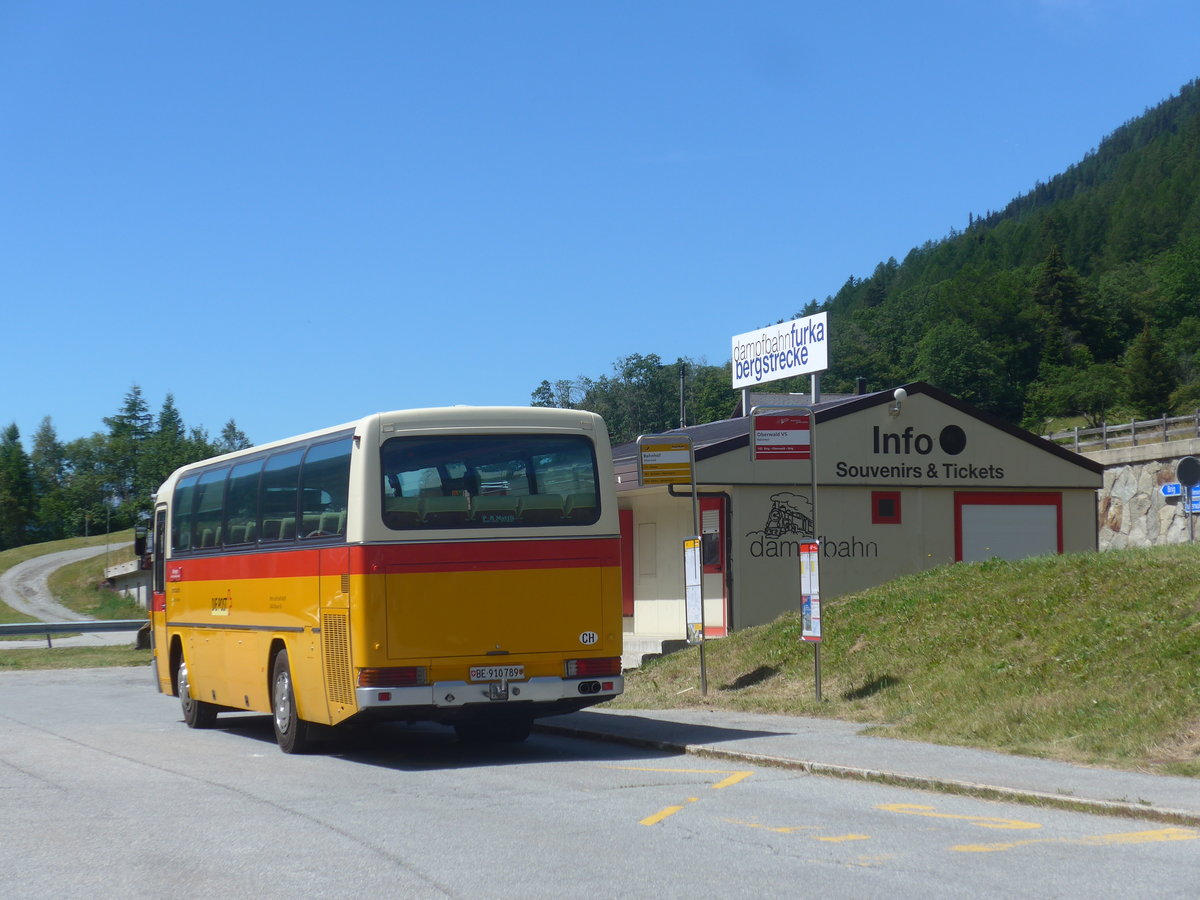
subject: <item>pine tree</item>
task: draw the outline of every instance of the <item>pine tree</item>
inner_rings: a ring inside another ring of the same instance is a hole
[[[1127,398],[1138,415],[1145,419],[1158,417],[1168,411],[1171,393],[1175,388],[1175,376],[1169,359],[1157,334],[1147,325],[1130,347],[1125,360],[1125,370]]]
[[[33,473],[29,458],[21,445],[19,429],[13,422],[0,433],[0,550],[23,545],[29,541],[30,530],[34,517],[34,500]]]
[[[226,453],[246,449],[253,446],[246,435],[236,424],[235,420],[231,418],[226,423],[223,428],[217,445],[221,453]]]
[[[50,417],[46,416],[34,436],[31,458],[35,504],[35,539],[42,542],[66,537],[67,506],[63,494],[67,474],[64,448],[58,437]]]
[[[106,492],[112,501],[124,507],[131,501],[136,505],[141,500],[144,506],[145,476],[139,473],[153,430],[154,421],[145,401],[140,386],[134,384],[127,394],[120,412],[103,420],[109,430],[106,445]],[[128,508],[120,518],[122,525],[132,524]]]

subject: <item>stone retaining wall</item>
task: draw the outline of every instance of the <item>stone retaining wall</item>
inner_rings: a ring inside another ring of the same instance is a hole
[[[1161,489],[1163,485],[1174,482],[1177,463],[1182,457],[1200,455],[1200,440],[1186,440],[1084,454],[1105,465],[1104,482],[1098,496],[1098,546],[1100,550],[1185,543],[1189,541],[1188,517],[1184,511],[1182,498],[1164,498]]]

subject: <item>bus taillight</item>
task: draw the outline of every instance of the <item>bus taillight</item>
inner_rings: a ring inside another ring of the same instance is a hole
[[[609,658],[593,658],[569,659],[565,661],[565,677],[569,678],[584,677],[592,677],[617,675],[621,674],[621,657],[611,657]]]
[[[360,687],[382,688],[391,687],[403,687],[423,685],[427,683],[427,673],[425,667],[391,667],[387,668],[364,668],[359,671],[358,683]]]

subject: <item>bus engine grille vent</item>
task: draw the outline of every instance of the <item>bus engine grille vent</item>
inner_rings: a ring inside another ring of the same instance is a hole
[[[348,596],[350,592],[350,578],[349,574],[341,574],[341,593]]]
[[[322,616],[322,640],[324,673],[330,702],[353,706],[355,701],[350,659],[348,615],[327,613]]]

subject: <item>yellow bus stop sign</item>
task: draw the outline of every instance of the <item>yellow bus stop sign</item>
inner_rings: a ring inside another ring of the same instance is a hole
[[[692,445],[690,436],[670,435],[644,435],[638,439],[639,457],[639,480],[642,485],[677,484],[694,484]]]

